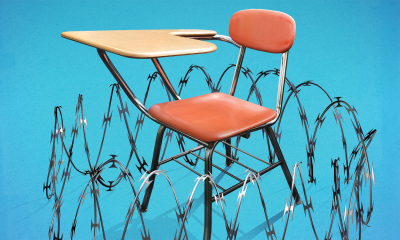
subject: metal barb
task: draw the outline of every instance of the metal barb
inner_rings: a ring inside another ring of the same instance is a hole
[[[324,121],[326,117],[321,118],[319,113],[317,117],[317,118],[315,122],[315,123],[319,124],[320,128],[321,128]]]
[[[120,115],[127,113],[130,117],[129,111],[127,106],[127,102],[124,109],[123,105],[122,105],[120,110],[119,106],[117,106],[119,113],[121,122],[122,120],[122,116]]]
[[[82,126],[82,124],[86,124],[86,129],[87,127],[87,123],[86,114],[84,120],[82,117],[80,120],[80,126]]]
[[[147,162],[145,160],[143,156],[142,159],[144,161],[140,161],[140,159],[138,159],[139,167],[137,164],[136,166],[139,172],[142,173],[142,169],[144,173],[147,173],[148,172],[144,166],[148,166]]]
[[[274,235],[276,240],[276,234],[273,226],[271,223],[272,227],[271,227],[272,229],[268,232],[266,228],[264,227],[266,233],[267,239],[269,239],[273,240],[273,237]]]
[[[292,213],[292,218],[293,220],[294,210],[295,203],[292,203],[294,204],[290,206],[290,209],[289,206],[287,204],[287,200],[286,198],[285,205],[282,221],[285,216],[287,211],[289,215],[289,211],[293,212]]]
[[[102,127],[104,126],[104,124],[105,122],[107,126],[107,121],[110,127],[110,125],[112,116],[112,112],[110,115],[111,116],[106,117],[104,113],[104,115]]]
[[[68,173],[68,169],[66,172],[64,167],[61,180],[65,177],[68,177],[68,181],[69,181],[71,170],[72,172],[72,167]]]
[[[302,203],[303,205],[303,207],[305,215],[306,217],[306,209],[307,211],[310,207],[313,211],[314,212],[312,204],[311,197],[310,198],[310,203],[308,205],[304,205],[304,203]]]
[[[93,198],[93,193],[95,196],[99,196],[99,186],[97,186],[97,189],[92,189],[91,187],[91,195]]]
[[[92,218],[91,221],[91,231],[92,229],[97,227],[100,232],[100,221],[97,223],[93,223]]]
[[[228,236],[227,238],[231,240],[236,239],[237,234],[239,226],[239,223],[235,229],[235,226],[232,226],[232,219],[229,225],[230,226],[226,226],[227,230],[226,228]]]
[[[372,163],[371,172],[367,173],[365,170],[365,166],[364,168],[365,184],[367,183],[367,179],[372,179],[375,187],[375,181],[374,172],[373,165]]]

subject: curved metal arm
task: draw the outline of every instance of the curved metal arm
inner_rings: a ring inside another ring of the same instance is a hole
[[[230,43],[239,48],[242,47],[242,46],[237,43],[230,38],[230,37],[222,35],[217,35],[219,34],[213,36],[214,41],[215,40],[217,40],[224,41]]]
[[[242,65],[243,59],[245,53],[246,47],[240,45],[231,39],[230,37],[222,35],[215,35],[211,37],[189,37],[193,39],[204,40],[218,40],[230,43],[239,48],[241,48],[240,49],[237,62],[235,69],[234,75],[232,81],[230,90],[229,95],[233,96],[235,92],[236,87]]]
[[[276,106],[276,110],[275,110],[277,114],[275,118],[269,122],[256,127],[231,137],[232,138],[237,136],[241,136],[247,133],[248,133],[259,130],[266,127],[271,126],[279,119],[281,113],[282,105],[284,90],[286,75],[287,64],[288,56],[288,51],[287,51],[283,53],[282,53],[280,70],[279,79],[278,90]]]
[[[170,82],[166,74],[157,58],[151,58],[151,59],[153,63],[160,75],[164,83],[164,84],[175,100],[181,100],[180,96],[177,93]]]
[[[230,43],[239,48],[242,47],[242,46],[237,43],[230,38],[230,37],[223,35],[217,35],[219,34],[215,35],[211,37],[187,37],[189,38],[201,40],[218,40]]]
[[[136,107],[144,114],[148,117],[154,119],[149,115],[148,110],[139,100],[134,94],[117,70],[111,61],[108,57],[105,51],[100,49],[96,49],[99,55],[103,62],[114,77],[127,96]]]
[[[278,119],[280,114],[282,105],[284,90],[286,76],[286,72],[288,56],[288,51],[287,51],[283,53],[282,53],[280,70],[279,79],[278,91],[277,98],[276,109],[277,115],[276,119]]]
[[[232,81],[231,87],[230,90],[229,95],[233,96],[235,92],[236,87],[242,65],[243,60],[246,48],[246,47],[241,46],[240,49],[237,62],[235,69],[234,75]]]

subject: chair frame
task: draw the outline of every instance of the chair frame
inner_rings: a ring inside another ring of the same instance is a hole
[[[101,49],[97,49],[99,55],[102,60],[132,103],[146,116],[160,125],[157,133],[150,172],[158,169],[161,165],[171,161],[175,161],[201,177],[202,175],[176,159],[189,154],[197,157],[205,162],[205,167],[204,174],[211,174],[214,167],[238,181],[238,183],[227,189],[225,189],[217,185],[222,191],[218,197],[226,195],[241,187],[245,182],[237,177],[222,169],[212,163],[212,156],[214,152],[218,153],[226,158],[226,166],[231,166],[233,162],[238,164],[261,176],[280,165],[290,189],[292,185],[292,177],[271,126],[277,121],[280,116],[284,91],[288,55],[288,51],[282,53],[276,107],[276,117],[271,121],[226,139],[219,141],[207,143],[169,126],[153,117],[148,113],[148,109],[142,104],[134,94],[108,57],[105,51]],[[274,149],[274,154],[277,155],[278,161],[274,163],[267,162],[231,145],[231,138],[239,136],[248,136],[252,132],[259,130],[265,128]],[[161,146],[166,127],[198,143],[199,146],[180,153],[172,157],[159,161]],[[204,232],[203,239],[211,239],[212,217],[212,202],[216,201],[212,194],[212,187],[207,178],[204,182]],[[192,37],[193,39],[210,40],[218,40],[230,43],[240,48],[237,62],[230,90],[229,95],[234,96],[246,48],[236,43],[229,37],[221,35],[216,35],[212,37]],[[261,171],[256,171],[239,162],[231,157],[231,148],[234,148],[268,165],[270,165]],[[181,100],[180,96],[176,92],[157,58],[151,58],[152,61],[169,92],[175,100]],[[149,178],[151,182],[147,188],[141,206],[141,211],[146,213],[155,181],[155,174]],[[226,155],[214,149],[219,142],[225,144],[226,148]],[[298,191],[294,185],[293,196],[296,204],[301,204],[301,200]],[[196,151],[206,148],[205,158],[193,153]]]

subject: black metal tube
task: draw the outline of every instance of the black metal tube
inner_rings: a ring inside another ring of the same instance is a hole
[[[232,157],[231,154],[231,138],[226,139],[225,141],[221,141],[224,143],[228,143],[229,144],[225,144],[226,154],[227,156]],[[229,167],[231,166],[233,162],[228,158],[226,158],[226,166]]]
[[[169,158],[165,159],[161,161],[160,160],[158,164],[159,166],[161,165],[171,161],[177,158],[179,158],[188,154],[192,152],[193,151],[197,151],[206,147],[203,146],[198,146],[194,148],[178,154]]]
[[[288,168],[285,160],[282,153],[274,133],[271,127],[267,127],[266,129],[269,137],[274,148],[276,156],[277,156],[279,161],[282,162],[281,166],[286,179],[290,189],[292,185],[292,177]],[[299,204],[301,201],[300,196],[297,190],[296,186],[294,186],[293,192],[293,196],[296,204]]]
[[[213,187],[209,179],[204,180],[204,229],[203,240],[210,240],[211,238],[212,220],[212,187]],[[205,174],[212,174],[212,157],[213,151],[216,145],[216,143],[210,143],[206,150],[205,157]]]
[[[231,144],[230,140],[229,142],[222,141],[222,143],[226,145],[226,147],[232,147],[252,157],[260,161],[269,165],[271,165],[271,164],[251,154],[246,152],[243,150],[236,147],[232,145]]]
[[[158,163],[161,147],[163,136],[166,128],[165,127],[161,125],[158,130],[154,149],[153,156],[150,173],[154,171],[158,168]],[[145,192],[145,195],[142,202],[141,209],[142,212],[146,212],[148,208],[149,201],[151,196],[155,180],[155,175],[152,175],[149,179],[151,182],[147,188]]]
[[[179,95],[176,92],[169,80],[166,74],[157,58],[151,58],[152,61],[157,70],[161,77],[164,83],[164,84],[168,90],[171,94],[174,99],[175,100],[179,100],[181,99]]]

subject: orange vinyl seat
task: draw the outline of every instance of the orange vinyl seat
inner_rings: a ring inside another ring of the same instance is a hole
[[[223,93],[211,93],[204,95],[176,101],[157,104],[150,107],[149,114],[160,121],[180,131],[205,142],[212,142],[221,140],[235,135],[263,124],[271,121],[277,116],[274,110],[257,105]]]

